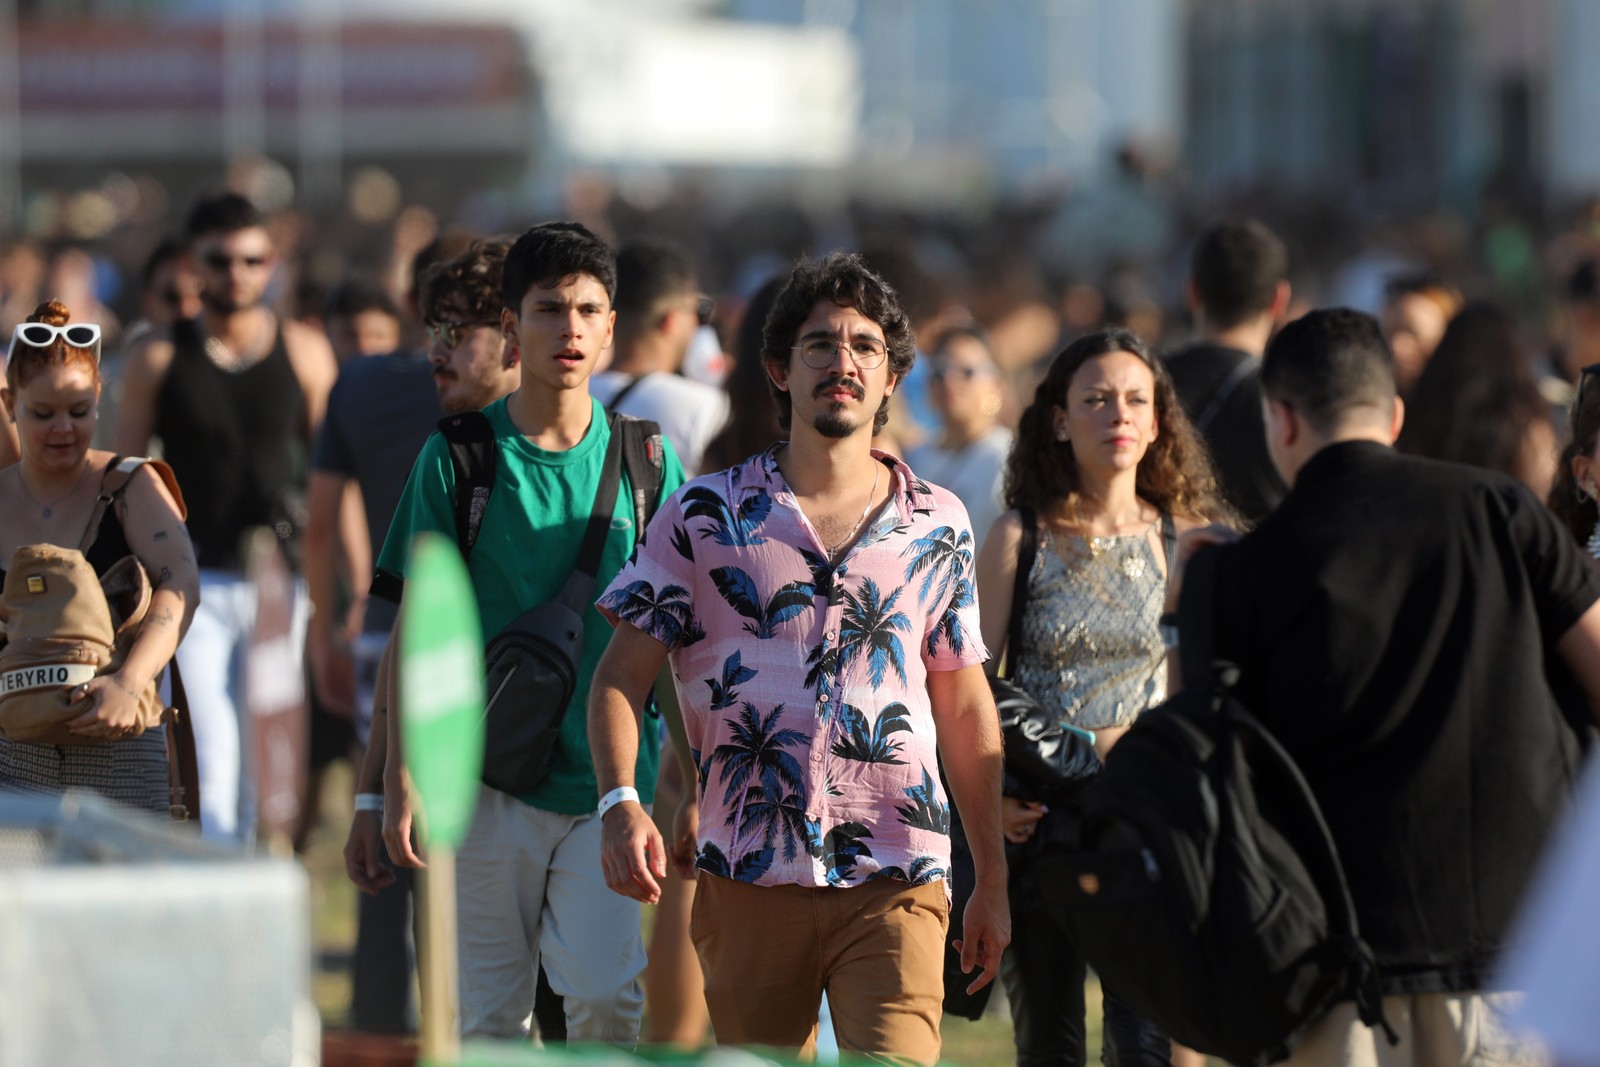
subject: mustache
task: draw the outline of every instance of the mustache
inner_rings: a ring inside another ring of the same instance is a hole
[[[838,375],[834,375],[819,385],[814,391],[814,397],[834,389],[842,388],[850,392],[855,399],[860,400],[864,398],[864,388],[858,383],[851,379]]]

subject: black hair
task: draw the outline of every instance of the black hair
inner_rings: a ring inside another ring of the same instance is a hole
[[[249,199],[236,193],[228,192],[200,199],[192,208],[187,218],[184,230],[185,238],[191,243],[203,236],[216,233],[228,234],[265,225],[265,216]]]
[[[821,302],[852,308],[878,325],[884,334],[890,371],[896,381],[903,379],[914,364],[915,350],[910,320],[902,308],[895,290],[868,266],[860,254],[832,252],[820,260],[802,260],[794,268],[786,285],[780,292],[764,325],[761,358],[765,363],[789,366],[799,329]],[[792,398],[769,379],[769,387],[777,405],[779,426],[787,431],[791,426]],[[890,396],[886,396],[874,418],[873,433],[882,429],[888,418]]]
[[[707,447],[703,460],[703,472],[730,467],[767,448],[784,436],[772,405],[762,402],[770,387],[770,381],[761,355],[765,322],[786,279],[778,274],[764,283],[746,303],[733,342],[733,367],[723,384],[730,402],[727,422]]]
[[[1264,355],[1260,374],[1262,390],[1269,399],[1290,405],[1318,434],[1330,434],[1347,411],[1359,408],[1389,411],[1396,396],[1393,356],[1375,317],[1349,308],[1317,309],[1284,326],[1270,341]]]
[[[1405,424],[1397,444],[1400,450],[1517,475],[1530,425],[1537,419],[1548,419],[1548,406],[1539,389],[1528,352],[1521,339],[1514,316],[1504,308],[1480,301],[1465,306],[1450,322],[1410,396]]]
[[[1191,257],[1190,274],[1196,298],[1208,322],[1218,328],[1230,328],[1270,309],[1280,283],[1288,276],[1287,251],[1282,241],[1259,221],[1247,218],[1226,220],[1210,226],[1197,241]]]
[[[1586,257],[1569,273],[1566,284],[1566,296],[1570,303],[1593,303],[1600,302],[1600,266],[1593,257]]]
[[[169,237],[160,241],[145,260],[141,270],[140,277],[142,286],[148,288],[158,271],[167,264],[177,260],[185,254],[185,246],[179,239]]]
[[[620,325],[630,329],[657,313],[664,300],[695,292],[696,281],[692,257],[680,246],[666,241],[642,240],[623,245],[616,253],[616,292],[614,303]]]
[[[549,222],[532,226],[516,239],[506,256],[503,275],[502,297],[504,307],[519,315],[523,299],[531,288],[553,288],[581,275],[592,276],[605,287],[609,300],[615,301],[617,286],[616,257],[607,244],[580,222]]]
[[[398,320],[400,313],[393,299],[381,287],[367,279],[359,278],[350,278],[336,285],[326,296],[323,307],[324,321],[339,317],[349,318],[371,311],[377,311]]]

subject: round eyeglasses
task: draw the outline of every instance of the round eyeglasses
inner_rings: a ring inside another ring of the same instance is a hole
[[[823,337],[812,337],[793,347],[801,356],[806,366],[816,370],[828,369],[835,363],[838,350],[842,348],[860,370],[872,370],[882,365],[887,357],[887,350],[883,341],[867,336],[860,336],[845,340]]]

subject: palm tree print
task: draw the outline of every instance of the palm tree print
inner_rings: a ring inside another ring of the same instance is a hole
[[[842,565],[836,574],[829,560],[825,557],[802,546],[799,551],[812,575],[811,588],[813,596],[822,595],[826,597],[829,607],[842,602],[843,588],[840,580],[846,572]]]
[[[796,729],[776,729],[784,707],[779,703],[764,719],[755,705],[745,701],[737,718],[726,720],[733,738],[732,742],[718,746],[711,755],[711,761],[721,767],[725,786],[724,803],[731,805],[738,801],[733,824],[735,846],[742,832],[748,789],[757,785],[766,797],[781,797],[790,792],[804,793],[803,774],[800,764],[785,748],[807,745],[807,736]]]
[[[687,647],[706,636],[693,617],[688,589],[675,584],[667,585],[658,593],[652,584],[644,580],[637,580],[603,597],[601,604],[622,618],[656,637],[669,647],[680,646]]]
[[[881,710],[869,732],[864,712],[853,706],[844,703],[839,710],[839,735],[834,742],[830,752],[844,759],[875,764],[903,765],[906,761],[899,757],[902,747],[901,743],[891,739],[890,734],[911,731],[909,711],[902,703],[894,702]]]
[[[858,862],[864,858],[871,858],[872,852],[863,839],[872,837],[870,831],[863,823],[852,821],[836,825],[823,836],[821,861],[824,867],[827,881],[832,885],[839,886],[847,884]]]
[[[685,526],[674,525],[671,534],[671,544],[680,556],[691,563],[695,560],[692,541]]]
[[[871,684],[875,687],[881,686],[885,674],[892,667],[902,684],[907,682],[904,648],[896,631],[911,631],[911,622],[905,613],[893,610],[903,586],[884,598],[874,580],[866,577],[861,584],[859,597],[849,589],[844,592],[845,602],[837,645],[826,641],[813,648],[807,659],[811,666],[804,683],[807,687],[818,686],[825,679],[836,678],[848,669],[859,655],[865,655]]]
[[[740,650],[735,650],[725,659],[720,680],[710,678],[702,680],[711,690],[710,710],[721,710],[732,706],[738,699],[738,691],[733,687],[755,678],[758,672],[742,665]]]
[[[811,583],[799,581],[787,583],[780,588],[764,603],[754,580],[739,567],[723,567],[711,570],[710,575],[723,599],[740,614],[753,621],[744,625],[744,630],[762,640],[775,636],[778,627],[812,606],[813,595]]]
[[[925,536],[914,540],[900,554],[913,557],[905,572],[906,581],[911,581],[920,573],[923,577],[919,592],[919,603],[926,604],[932,592],[936,601],[943,601],[949,593],[952,585],[966,576],[973,563],[973,540],[970,531],[964,528],[958,531],[950,526],[941,526]]]
[[[696,867],[714,875],[753,884],[770,869],[774,851],[770,847],[745,853],[730,867],[727,857],[714,844],[707,842],[701,848],[696,860]]]
[[[964,576],[955,581],[946,609],[941,615],[940,620],[929,633],[925,643],[928,655],[932,657],[936,655],[939,642],[945,640],[957,655],[965,654],[967,633],[960,619],[959,612],[973,604],[975,599],[972,583]]]
[[[742,837],[745,830],[761,830],[763,844],[770,848],[781,836],[783,856],[786,861],[793,861],[802,845],[810,849],[809,822],[803,797],[797,793],[790,793],[777,800],[768,797],[758,785],[747,791],[743,812],[745,821],[742,827],[737,828],[738,835]],[[736,818],[736,813],[730,812],[724,824],[733,828]]]
[[[692,761],[695,765],[697,774],[697,784],[698,790],[697,797],[703,798],[706,792],[709,777],[714,765],[714,759],[710,758],[702,759],[701,751],[692,747],[689,748]]]
[[[913,860],[909,872],[898,866],[892,866],[881,868],[868,877],[867,882],[888,878],[893,878],[908,882],[914,885],[923,885],[945,877],[945,870],[937,866],[938,858],[928,855],[920,855]]]
[[[686,519],[705,518],[712,524],[700,531],[700,536],[723,546],[752,546],[766,543],[766,539],[755,532],[771,512],[772,500],[764,490],[749,494],[735,509],[718,494],[700,485],[685,491],[682,500]]]
[[[900,822],[909,827],[946,835],[950,833],[950,810],[948,804],[938,802],[936,785],[925,767],[922,782],[919,786],[908,787],[904,791],[911,800],[911,804],[895,806],[900,815]]]

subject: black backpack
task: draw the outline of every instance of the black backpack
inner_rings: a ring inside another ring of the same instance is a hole
[[[1087,791],[1077,842],[1054,846],[1038,859],[1038,883],[1046,904],[1106,986],[1139,1015],[1182,1044],[1237,1065],[1263,1065],[1287,1057],[1305,1032],[1337,1001],[1354,999],[1362,1021],[1396,1039],[1383,1014],[1376,961],[1361,937],[1343,869],[1321,812],[1294,760],[1233,695],[1237,669],[1211,660],[1211,637],[1217,551],[1204,549],[1189,565],[1181,612],[1185,689],[1140,717],[1114,747],[1098,780]]]
[[[611,437],[597,494],[576,563],[556,600],[528,608],[487,641],[485,653],[486,683],[484,783],[518,797],[536,788],[547,775],[566,711],[574,693],[582,654],[585,610],[593,599],[599,563],[610,526],[624,468],[633,491],[636,543],[653,515],[662,482],[662,445],[657,424],[614,414],[610,416]],[[493,487],[498,456],[492,424],[481,412],[468,412],[443,418],[438,426],[449,447],[456,479],[454,509],[458,543],[464,558],[470,558]]]

